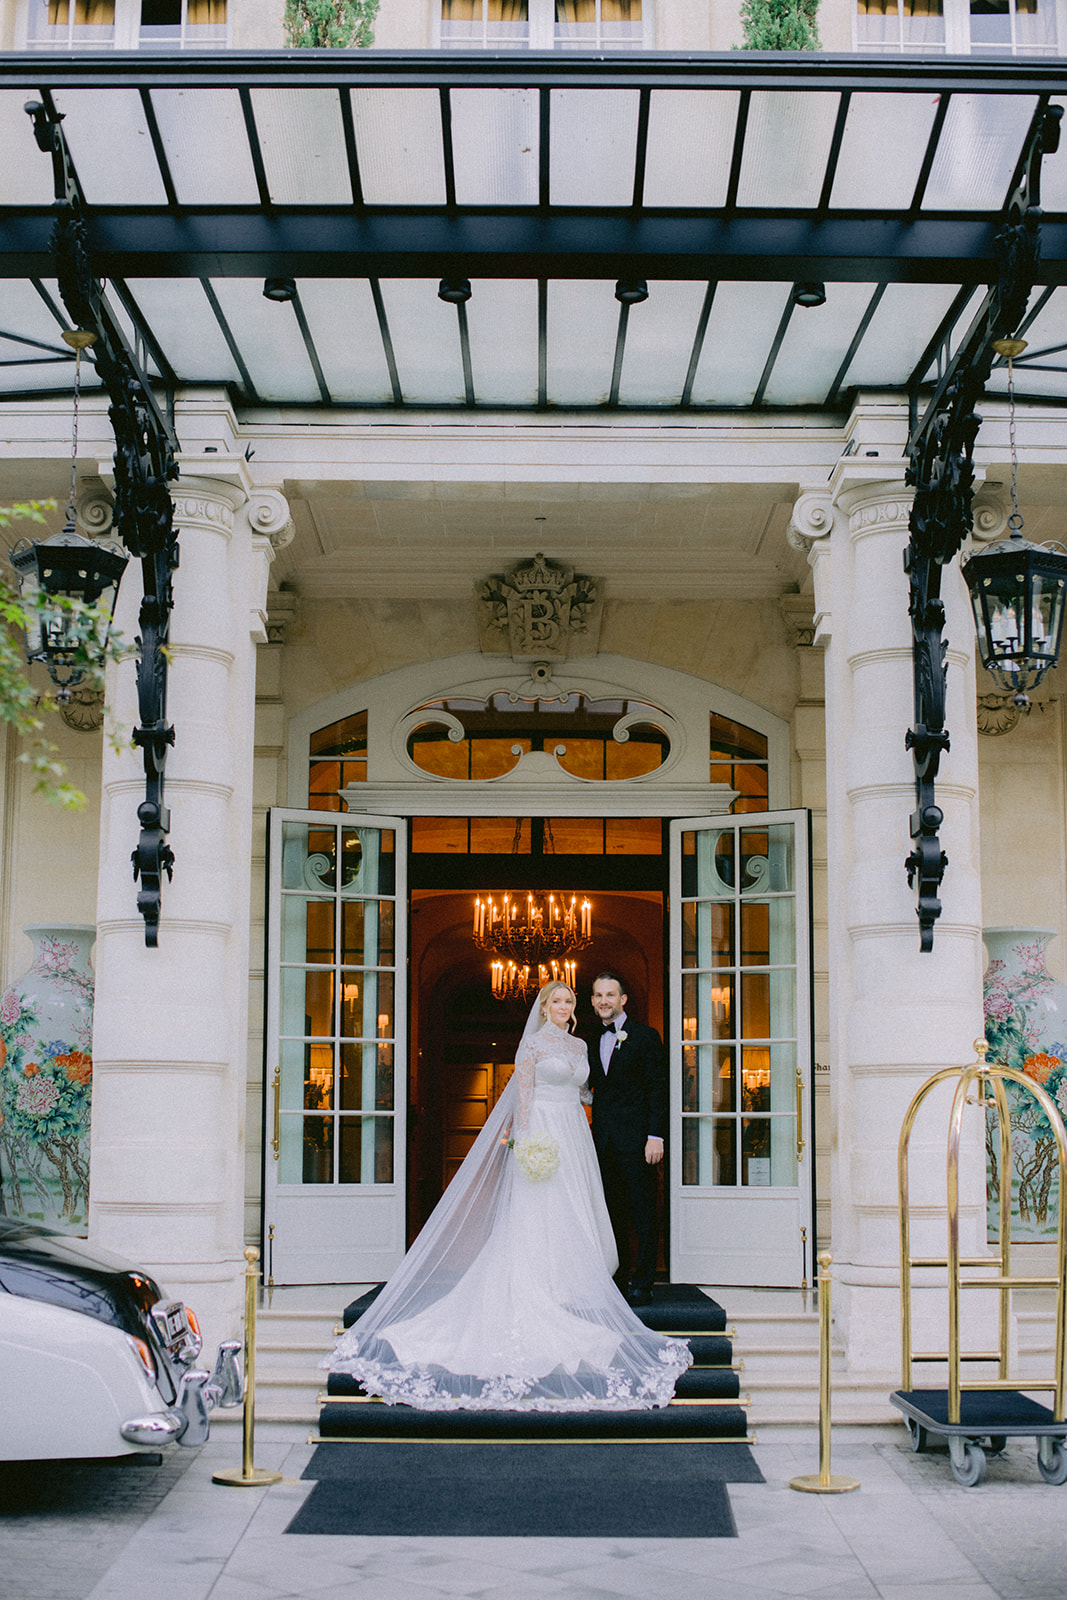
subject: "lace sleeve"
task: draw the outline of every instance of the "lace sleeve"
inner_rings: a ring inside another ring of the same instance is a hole
[[[513,1124],[512,1135],[515,1140],[525,1137],[529,1130],[535,1080],[535,1052],[532,1041],[521,1045],[516,1057],[515,1076],[517,1083],[517,1101]]]

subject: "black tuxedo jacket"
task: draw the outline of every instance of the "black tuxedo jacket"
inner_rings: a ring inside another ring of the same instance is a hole
[[[592,1130],[597,1145],[609,1144],[621,1151],[643,1151],[648,1135],[666,1137],[668,1106],[666,1063],[660,1035],[651,1027],[627,1017],[623,1027],[627,1039],[617,1042],[606,1075],[601,1064],[600,1053],[601,1030],[587,1040],[590,1067],[589,1086],[592,1092]]]

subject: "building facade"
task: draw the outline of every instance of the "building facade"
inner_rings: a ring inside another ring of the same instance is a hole
[[[472,268],[470,302],[440,294],[467,263],[445,255],[419,275],[389,268],[382,268],[297,272],[299,310],[263,297],[262,252],[247,272],[130,270],[119,303],[173,401],[180,474],[172,489],[181,549],[168,657],[173,881],[164,885],[159,949],[147,949],[129,864],[143,787],[132,660],[111,670],[108,736],[74,708],[57,728],[61,754],[89,803],[70,816],[36,799],[17,736],[3,734],[1,975],[7,984],[30,964],[24,926],[96,926],[90,1234],[194,1301],[212,1333],[233,1332],[244,1243],[259,1242],[275,1283],[373,1281],[393,1267],[503,1086],[525,1005],[493,994],[489,955],[471,937],[476,896],[576,891],[592,903],[593,945],[577,953],[579,991],[605,963],[626,972],[634,1004],[665,1033],[673,1077],[664,1269],[679,1280],[773,1286],[810,1284],[816,1247],[833,1247],[846,1361],[856,1375],[892,1374],[898,1338],[896,1140],[909,1097],[933,1070],[969,1059],[982,1027],[983,926],[1067,928],[1063,693],[1054,673],[1023,718],[975,676],[973,622],[956,564],[945,572],[951,744],[938,777],[948,869],[932,954],[923,954],[904,865],[915,782],[903,735],[914,719],[907,577],[909,380],[943,329],[965,327],[975,306],[945,268],[877,283],[826,273],[823,304],[796,300],[791,261],[775,274],[637,274],[648,300],[626,296],[626,271],[547,267],[529,280]],[[549,208],[626,207],[635,179],[618,155],[637,139],[651,211],[686,213],[685,181],[728,185],[742,209],[819,208],[815,166],[729,165],[714,116],[685,144],[689,87],[652,87],[646,114],[614,84],[594,116],[554,78]],[[205,78],[176,89],[132,77],[54,86],[82,184],[97,208],[184,208],[244,205],[230,127]],[[13,66],[0,92],[10,214],[43,215],[51,178],[20,107],[46,50],[277,50],[279,19],[251,2],[158,13],[4,7],[0,29]],[[378,115],[374,94],[438,95],[404,82],[352,89],[352,137],[370,210],[481,208],[530,189],[530,100],[511,101],[502,125],[514,162],[484,160],[491,145],[455,83],[442,200],[435,189],[440,134],[413,97]],[[729,51],[739,32],[729,6],[501,8],[430,8],[385,0],[373,51],[489,48]],[[9,384],[0,400],[0,501],[66,496],[71,448],[70,375],[44,365],[52,280],[10,256]],[[1057,12],[1034,5],[852,8],[823,1],[825,46],[887,57],[1056,52]],[[248,79],[267,205],[337,209],[335,158],[320,103],[292,124],[292,85]],[[1050,53],[1049,77],[993,127],[965,107],[949,128],[936,213],[999,211],[1037,95],[1052,96],[1060,64]],[[1018,493],[1030,538],[1062,538],[1063,384],[1052,357],[1016,404]],[[808,84],[794,132],[832,147],[850,196],[881,178],[884,110],[849,132],[834,89]],[[975,542],[999,537],[1011,512],[1012,444],[1004,373],[994,375],[976,453]],[[78,416],[78,525],[106,537],[114,514],[114,446],[105,394],[88,380]],[[969,1254],[986,1249],[982,1129],[970,1128],[963,1217]],[[1056,351],[1058,264],[1031,308],[1032,343]],[[921,1143],[923,1227],[935,1238],[942,1140]],[[914,148],[913,185],[930,135],[911,81],[897,143]],[[131,563],[115,625],[133,639],[140,596]],[[1057,156],[1046,160],[1046,211],[1062,212],[1067,185]],[[958,161],[978,129],[989,161],[974,179]],[[153,100],[153,125],[119,98],[139,88]],[[773,129],[752,90],[748,138]],[[161,181],[143,140],[174,157]]]

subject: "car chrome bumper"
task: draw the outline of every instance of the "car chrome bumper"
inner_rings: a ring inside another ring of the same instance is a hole
[[[243,1383],[237,1357],[241,1347],[237,1341],[228,1341],[219,1346],[212,1374],[199,1369],[187,1369],[181,1375],[174,1407],[161,1412],[131,1419],[120,1426],[120,1434],[126,1442],[157,1447],[163,1443],[176,1442],[187,1447],[199,1446],[208,1440],[210,1429],[210,1414],[216,1405],[231,1406],[241,1402]]]
[[[121,1425],[120,1434],[127,1443],[157,1448],[180,1439],[187,1427],[186,1418],[174,1409],[131,1419]]]

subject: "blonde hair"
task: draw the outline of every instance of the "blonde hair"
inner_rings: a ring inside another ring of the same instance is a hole
[[[538,996],[538,1009],[540,1014],[547,1023],[548,1019],[548,1007],[554,993],[558,990],[564,990],[570,995],[576,1009],[576,994],[569,984],[561,980],[551,980],[540,988]],[[577,1024],[573,1008],[568,1023],[572,1031]]]

